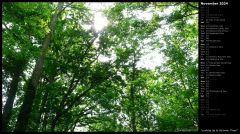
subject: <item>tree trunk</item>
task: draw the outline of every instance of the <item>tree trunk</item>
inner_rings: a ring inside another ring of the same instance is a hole
[[[46,104],[48,97],[49,92],[46,88],[45,91],[45,93],[44,93],[40,107],[38,116],[36,120],[35,131],[40,130],[41,118],[42,114],[44,113]]]
[[[131,109],[131,123],[132,131],[134,132],[138,131],[136,129],[136,120],[135,105],[135,96],[134,98],[135,94],[135,88],[134,84],[135,83],[131,83],[130,91],[130,95]],[[133,62],[132,69],[132,82],[135,80],[136,66],[136,59],[135,59],[136,57],[134,52]]]
[[[15,98],[18,87],[18,84],[20,80],[20,76],[22,75],[23,71],[23,69],[24,65],[21,65],[19,69],[18,68],[14,74],[13,73],[12,79],[8,93],[6,103],[3,109],[2,124],[2,132],[4,132],[8,131],[8,128],[9,122],[11,118],[13,105]]]
[[[50,31],[46,36],[43,43],[42,53],[38,60],[37,61],[35,66],[30,81],[26,84],[28,84],[27,88],[25,92],[23,103],[21,107],[20,112],[18,116],[17,123],[16,122],[15,132],[22,131],[26,131],[30,113],[31,113],[31,110],[35,96],[36,89],[39,82],[40,77],[41,79],[42,68],[43,70],[44,61],[47,49],[50,43],[50,40],[55,26],[57,21],[57,18],[59,14],[63,7],[63,3],[60,2],[58,5],[58,8],[53,15],[51,19],[50,25],[49,27]]]
[[[47,126],[49,118],[49,116],[47,112],[46,113],[46,109],[45,108],[43,120],[41,124],[41,131],[46,131],[47,130]]]
[[[54,132],[55,130],[56,125],[62,114],[60,113],[58,113],[53,120],[51,126],[51,131]]]

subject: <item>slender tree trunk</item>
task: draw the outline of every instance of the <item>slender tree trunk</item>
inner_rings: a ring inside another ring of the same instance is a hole
[[[17,71],[13,74],[11,84],[10,82],[10,87],[8,93],[6,103],[3,109],[2,122],[2,132],[4,132],[8,131],[8,125],[11,118],[12,113],[13,103],[15,99],[16,93],[18,88],[18,84],[20,80],[20,76],[22,75],[23,71],[24,64],[23,66],[23,64],[19,66],[20,68],[16,70]]]
[[[40,130],[41,128],[40,127],[41,121],[41,117],[44,112],[47,100],[49,92],[46,88],[45,90],[45,93],[44,93],[40,107],[39,113],[37,118],[35,128],[36,126],[35,130]]]
[[[71,132],[74,132],[75,128],[77,124],[78,123],[74,123],[73,127],[71,128]]]
[[[134,94],[135,90],[134,92],[134,86],[131,85],[131,93],[130,91],[131,95],[130,93],[131,105],[132,105],[131,108],[131,123],[132,131],[135,132],[136,132],[136,124],[135,121],[136,123],[135,119],[136,121],[135,114],[135,107],[134,109],[135,105],[135,101],[134,98],[135,100]]]
[[[33,131],[37,131],[42,130],[41,125],[42,116],[46,111],[46,107],[48,100],[49,90],[45,87],[53,83],[54,81],[54,77],[56,76],[53,76],[49,79],[47,80],[50,82],[46,83],[46,85],[45,86],[41,86],[41,87],[43,90],[44,91],[39,94],[42,94],[43,92],[43,95],[40,100],[42,101],[40,102],[37,114],[37,117],[35,121],[34,119],[34,124],[35,124],[33,128]],[[45,84],[43,83],[39,84],[41,85]],[[35,101],[34,103],[36,103]]]
[[[51,127],[51,131],[54,132],[55,130],[56,125],[62,114],[60,113],[56,115],[52,122]]]
[[[43,120],[41,124],[41,131],[46,131],[47,129],[47,125],[49,117],[48,113],[45,111]],[[46,109],[45,108],[45,110],[46,110]]]
[[[135,105],[135,88],[134,83],[131,83],[130,92],[130,101],[132,106],[131,107],[131,123],[132,131],[134,132],[138,131],[136,129],[136,120]],[[136,66],[135,52],[134,54],[133,60],[132,71],[132,82],[135,80]]]
[[[46,53],[48,46],[49,46],[51,37],[54,30],[55,24],[56,26],[57,18],[58,16],[63,7],[63,3],[60,2],[58,5],[58,8],[53,15],[51,19],[50,25],[49,27],[50,31],[46,36],[43,43],[42,53],[38,60],[37,61],[33,72],[30,80],[28,83],[28,85],[24,95],[24,98],[23,103],[21,107],[20,112],[18,116],[17,123],[16,122],[15,132],[22,131],[26,131],[30,113],[31,113],[31,110],[35,96],[36,89],[40,79],[44,63]]]

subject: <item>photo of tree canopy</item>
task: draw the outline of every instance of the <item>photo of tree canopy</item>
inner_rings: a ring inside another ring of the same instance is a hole
[[[3,2],[2,7],[2,131],[7,132],[106,132],[161,132],[198,131],[198,2],[125,2],[121,3],[115,2],[110,3],[86,2]]]

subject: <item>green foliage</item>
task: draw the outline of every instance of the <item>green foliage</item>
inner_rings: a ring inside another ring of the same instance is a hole
[[[94,13],[83,3],[64,2],[64,9],[59,14],[44,59],[43,69],[39,83],[36,90],[36,94],[26,131],[96,131],[110,132],[135,131],[143,132],[148,131],[197,131],[198,103],[198,77],[197,42],[198,28],[196,3],[192,2],[179,3],[175,2],[139,2],[117,3],[102,12],[107,18],[109,22],[107,26],[100,31],[86,28],[85,25],[94,26]],[[9,85],[16,72],[22,72],[18,86],[15,101],[12,110],[12,116],[8,125],[8,131],[14,131],[17,119],[26,91],[27,85],[30,81],[34,66],[43,51],[42,45],[49,32],[50,19],[56,8],[57,3],[44,3],[24,2],[10,3],[3,3],[3,30],[2,34],[3,40],[3,79],[3,97],[8,98]],[[153,50],[164,56],[163,62],[153,69],[138,66],[147,52],[144,50]],[[147,12],[152,13],[150,19],[143,19],[139,16]],[[166,15],[161,14],[169,7],[174,7],[170,14]],[[107,61],[102,61],[101,56],[112,58]]]

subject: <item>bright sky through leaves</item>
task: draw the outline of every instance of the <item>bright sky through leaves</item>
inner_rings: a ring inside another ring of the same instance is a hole
[[[102,11],[107,8],[111,7],[114,3],[110,3],[106,2],[107,3],[94,2],[90,2],[92,3],[86,3],[86,4],[91,10],[94,15],[94,29],[98,32],[99,32],[105,27],[108,25],[108,21],[106,17],[104,16]],[[144,55],[143,56],[137,64],[137,67],[140,68],[144,68],[153,69],[157,66],[161,64],[163,61],[163,54],[159,54],[158,50],[155,50],[151,52]],[[143,12],[137,11],[135,13],[137,16],[137,18],[145,20],[150,20],[152,17],[152,12],[151,12],[148,10]],[[100,55],[99,57],[99,61],[107,62],[107,61],[116,59],[115,58],[115,56],[113,54],[111,58]],[[159,14],[164,15],[169,15],[173,9],[173,7],[169,7],[163,12],[159,12]],[[164,32],[162,31],[158,33],[159,37]],[[127,12],[123,12],[124,16],[128,16]],[[147,50],[145,51],[150,51],[148,50]]]

